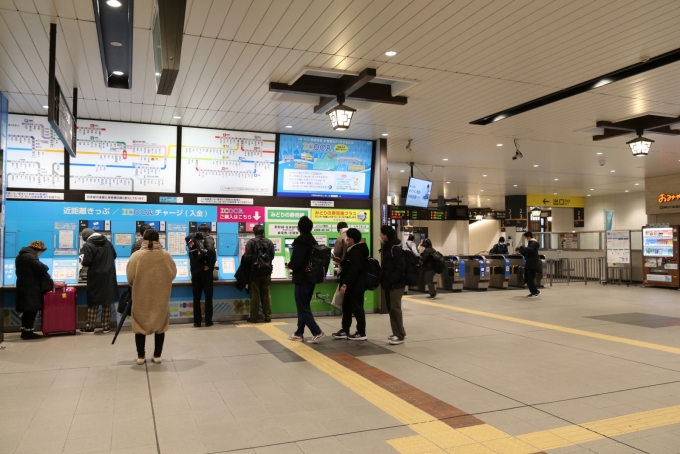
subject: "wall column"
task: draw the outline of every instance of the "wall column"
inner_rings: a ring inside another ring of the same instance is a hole
[[[387,205],[388,187],[387,156],[387,139],[381,139],[376,140],[376,154],[374,163],[375,167],[373,170],[374,174],[372,209],[372,231],[373,239],[372,243],[373,247],[372,256],[380,260],[378,251],[381,246],[379,234],[382,223],[381,217],[382,205]],[[379,312],[383,314],[388,314],[386,302],[381,287],[379,287],[374,291],[379,293],[377,297]]]

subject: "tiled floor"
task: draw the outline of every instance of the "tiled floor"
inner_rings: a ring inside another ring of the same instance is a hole
[[[539,299],[526,300],[522,291],[490,291],[485,293],[439,294],[437,306],[425,305],[424,295],[412,294],[403,300],[407,342],[398,346],[387,346],[388,316],[368,315],[369,342],[357,344],[326,338],[317,346],[287,348],[281,334],[293,332],[292,320],[286,325],[238,328],[229,323],[198,329],[190,325],[173,325],[167,335],[163,363],[136,366],[133,334],[126,330],[112,347],[110,334],[66,336],[27,342],[9,333],[0,352],[0,453],[289,453],[382,452],[557,453],[680,453],[680,325],[680,291],[574,284],[545,289]],[[414,422],[412,418],[425,412],[429,414],[460,417],[459,425],[446,419],[442,433],[430,435],[426,426],[438,423],[436,417]],[[317,319],[327,335],[339,327],[339,316]],[[452,444],[455,437],[469,442]]]

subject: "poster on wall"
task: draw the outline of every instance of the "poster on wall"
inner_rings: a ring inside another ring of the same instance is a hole
[[[44,116],[9,115],[7,145],[7,188],[18,188],[64,189],[64,148],[60,139],[54,132]]]
[[[333,198],[351,198],[368,199],[370,195],[371,181],[371,170],[373,154],[373,142],[369,141],[291,135],[280,135],[279,143],[278,164],[277,196]]]
[[[273,196],[273,189],[275,160],[275,134],[270,134],[182,127],[181,175],[180,189],[183,193],[244,195],[261,196]]]
[[[78,120],[77,157],[70,160],[70,189],[81,190],[139,192],[157,192],[174,193],[176,180],[176,149],[177,129],[173,126],[166,126],[100,121]]]
[[[611,267],[629,266],[631,262],[630,230],[611,230],[606,232],[607,265]]]

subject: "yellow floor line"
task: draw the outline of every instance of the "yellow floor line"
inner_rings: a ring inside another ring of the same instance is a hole
[[[234,325],[239,328],[245,328],[254,327],[256,328],[262,325],[259,324],[253,323],[238,323]],[[267,324],[269,325],[285,325],[288,323],[283,321],[278,321],[280,322],[271,322]]]
[[[676,354],[680,354],[680,348],[625,338],[603,334],[539,322],[507,316],[465,308],[427,301],[420,300],[404,296],[401,299],[420,304],[460,312],[492,318],[552,330],[578,335],[604,340],[650,349]]]

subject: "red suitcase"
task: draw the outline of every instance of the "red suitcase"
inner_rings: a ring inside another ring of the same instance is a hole
[[[56,333],[67,333],[76,334],[77,317],[76,312],[76,289],[73,287],[67,287],[65,283],[61,282],[55,282],[53,290],[46,293],[44,297],[44,306],[42,312],[42,331],[43,335],[48,335]]]

